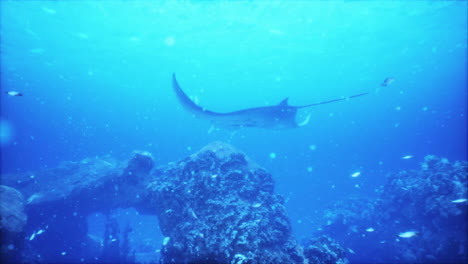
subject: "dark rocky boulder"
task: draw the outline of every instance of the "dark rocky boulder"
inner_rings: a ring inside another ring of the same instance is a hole
[[[161,263],[304,263],[301,246],[291,237],[291,227],[285,211],[284,200],[281,196],[274,194],[274,183],[270,174],[252,162],[243,154],[227,144],[213,143],[187,158],[172,164],[168,167],[155,173],[156,180],[150,185],[154,207],[157,211],[161,230],[165,237],[161,254]]]
[[[17,190],[8,186],[0,185],[0,229],[6,231],[15,233],[22,232],[27,220],[27,215],[25,214],[24,201],[23,195]]]
[[[98,261],[100,244],[88,237],[87,216],[92,213],[99,212],[106,214],[117,208],[124,208],[141,206],[146,208],[148,203],[142,201],[146,196],[146,186],[150,181],[149,174],[154,165],[153,159],[149,153],[137,153],[126,163],[120,163],[108,157],[85,159],[79,162],[67,162],[57,168],[48,169],[32,173],[25,173],[3,177],[3,183],[16,187],[27,197],[26,206],[26,212],[30,220],[25,230],[29,237],[26,241],[27,252],[22,261],[32,262],[36,261],[43,262],[57,261],[57,257],[60,256],[60,261],[69,262],[77,262],[83,259],[87,261]],[[53,248],[49,245],[58,245]]]
[[[43,170],[36,172],[25,173],[13,175],[6,175],[3,179],[3,184],[16,188],[27,197],[27,211],[40,211],[47,207],[49,213],[54,207],[68,206],[73,207],[76,213],[85,214],[93,212],[104,212],[121,207],[132,207],[145,197],[145,187],[150,182],[149,173],[154,166],[154,162],[150,154],[146,152],[137,153],[125,164],[108,157],[94,158],[88,158],[78,162],[67,162],[57,168]]]
[[[21,251],[23,247],[24,237],[24,227],[27,221],[27,216],[25,212],[23,195],[16,189],[2,185],[0,185],[0,237],[1,241],[0,256],[1,263],[6,263],[10,261],[17,262],[21,260]]]

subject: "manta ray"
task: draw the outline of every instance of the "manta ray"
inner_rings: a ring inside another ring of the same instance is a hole
[[[196,117],[200,118],[207,119],[218,125],[236,128],[251,127],[255,127],[269,129],[284,129],[301,127],[307,125],[310,119],[310,114],[303,120],[299,122],[297,120],[297,114],[299,109],[324,104],[345,100],[366,95],[368,92],[326,101],[298,106],[293,106],[288,103],[288,98],[286,98],[276,105],[270,106],[257,107],[249,108],[231,112],[221,113],[208,110],[198,105],[188,97],[186,93],[181,88],[178,83],[174,72],[172,79],[172,86],[177,97],[182,106]]]

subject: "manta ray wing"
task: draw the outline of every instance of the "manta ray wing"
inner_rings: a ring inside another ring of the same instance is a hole
[[[298,123],[297,120],[297,113],[298,109],[336,102],[371,94],[367,92],[350,96],[301,106],[291,106],[288,102],[288,98],[286,98],[277,105],[271,106],[249,108],[232,112],[222,113],[214,112],[201,107],[193,102],[184,92],[180,87],[177,81],[174,73],[172,77],[172,85],[179,101],[183,107],[197,117],[208,119],[215,123],[226,126],[233,127],[256,127],[270,129],[281,129],[301,127],[307,125],[310,119],[310,114],[302,121]]]
[[[280,104],[274,106],[258,107],[244,109],[232,112],[220,113],[208,110],[194,103],[185,93],[181,88],[177,81],[175,74],[172,75],[172,85],[179,101],[183,107],[197,117],[207,119],[218,125],[233,127],[255,127],[271,129],[276,129],[293,128],[297,127],[296,119],[297,107],[288,106],[287,99],[283,100]]]

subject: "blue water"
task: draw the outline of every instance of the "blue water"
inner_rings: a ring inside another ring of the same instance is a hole
[[[385,174],[399,170],[416,168],[426,154],[433,154],[453,160],[467,160],[467,1],[299,1],[287,2],[265,1],[168,1],[155,3],[147,1],[2,1],[0,11],[1,93],[1,173],[13,173],[57,166],[61,162],[108,154],[123,160],[130,158],[134,150],[151,151],[159,165],[181,159],[213,141],[223,141],[232,144],[274,175],[277,193],[286,196],[286,204],[296,238],[305,237],[322,224],[316,220],[328,203],[350,196],[373,197],[375,189],[385,182]],[[213,130],[209,121],[195,119],[180,106],[171,87],[171,74],[177,74],[181,87],[208,109],[221,112],[233,111],[250,107],[275,105],[288,96],[291,105],[303,105],[368,92],[367,96],[311,108],[311,120],[309,126],[288,130],[241,129],[233,130],[221,127]],[[386,77],[395,77],[395,82],[386,88],[379,85]],[[20,91],[23,97],[7,96],[6,91]],[[354,178],[349,175],[359,170],[362,176]],[[411,160],[401,158],[412,154]]]

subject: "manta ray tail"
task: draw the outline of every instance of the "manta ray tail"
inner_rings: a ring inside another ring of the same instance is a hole
[[[358,97],[363,96],[369,94],[369,92],[365,92],[367,93],[363,93],[346,97],[336,99],[325,101],[320,102],[306,105],[298,106],[295,107],[297,108],[304,108],[318,105],[331,103],[349,99]]]
[[[331,103],[358,97],[370,94],[370,92],[366,92],[364,93],[358,94],[346,97],[344,97],[337,99],[310,104],[301,106],[296,106],[296,108],[304,108],[318,105]],[[381,86],[384,87],[388,86],[394,82],[396,78],[392,77],[388,77],[382,82]]]

